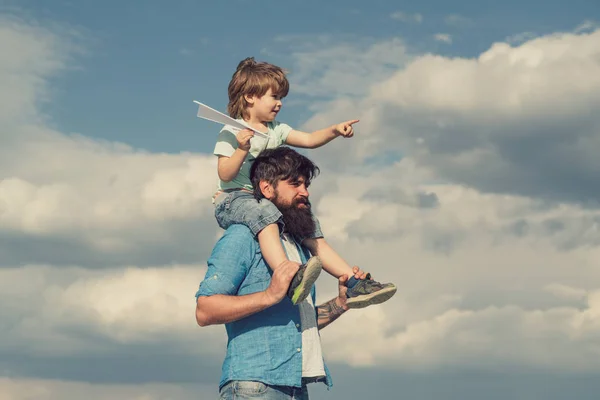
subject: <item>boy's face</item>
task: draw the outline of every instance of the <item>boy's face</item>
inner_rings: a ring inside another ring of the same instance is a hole
[[[252,105],[248,109],[250,116],[262,122],[266,122],[273,121],[276,117],[282,106],[281,96],[273,93],[272,89],[269,89],[263,96],[259,97],[254,96],[247,101]]]

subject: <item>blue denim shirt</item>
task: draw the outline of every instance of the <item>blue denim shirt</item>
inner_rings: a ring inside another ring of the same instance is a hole
[[[222,373],[219,388],[232,380],[255,380],[270,385],[302,387],[302,339],[299,307],[293,305],[286,296],[281,302],[264,310],[237,321],[225,324],[228,339],[226,356],[222,368]],[[242,225],[231,225],[217,243],[208,261],[208,268],[205,278],[200,284],[196,297],[220,294],[229,295],[244,295],[262,291],[270,285],[271,273],[262,256],[258,242],[247,227]],[[302,247],[299,251],[303,263],[309,256],[308,250]],[[332,386],[329,370],[325,365],[327,387]],[[315,302],[315,289],[313,285],[311,296]]]

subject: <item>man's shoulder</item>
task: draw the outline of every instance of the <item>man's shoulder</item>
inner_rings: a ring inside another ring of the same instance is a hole
[[[228,257],[253,259],[260,250],[258,242],[248,227],[240,224],[235,224],[226,229],[224,233],[214,246],[212,253],[211,258],[215,258]]]
[[[234,242],[236,241],[250,244],[258,243],[252,232],[248,227],[242,224],[233,224],[226,229],[220,241],[229,241]]]

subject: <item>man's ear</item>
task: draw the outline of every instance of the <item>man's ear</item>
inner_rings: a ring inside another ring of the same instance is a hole
[[[264,197],[270,200],[274,197],[274,189],[272,185],[268,182],[265,180],[261,180],[259,183],[259,187],[261,192]]]

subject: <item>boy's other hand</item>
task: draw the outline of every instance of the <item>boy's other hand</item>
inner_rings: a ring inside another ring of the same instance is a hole
[[[251,146],[250,141],[254,136],[254,132],[252,130],[248,129],[244,129],[240,131],[239,131],[236,136],[238,144],[238,147],[242,150],[246,151],[250,150]]]
[[[361,280],[366,279],[367,275],[367,273],[366,273],[357,266],[354,266],[352,269],[354,276],[356,279],[360,279]]]
[[[359,120],[350,120],[341,123],[335,126],[334,129],[335,133],[344,137],[348,138],[353,137],[354,133],[352,125],[359,122]]]

